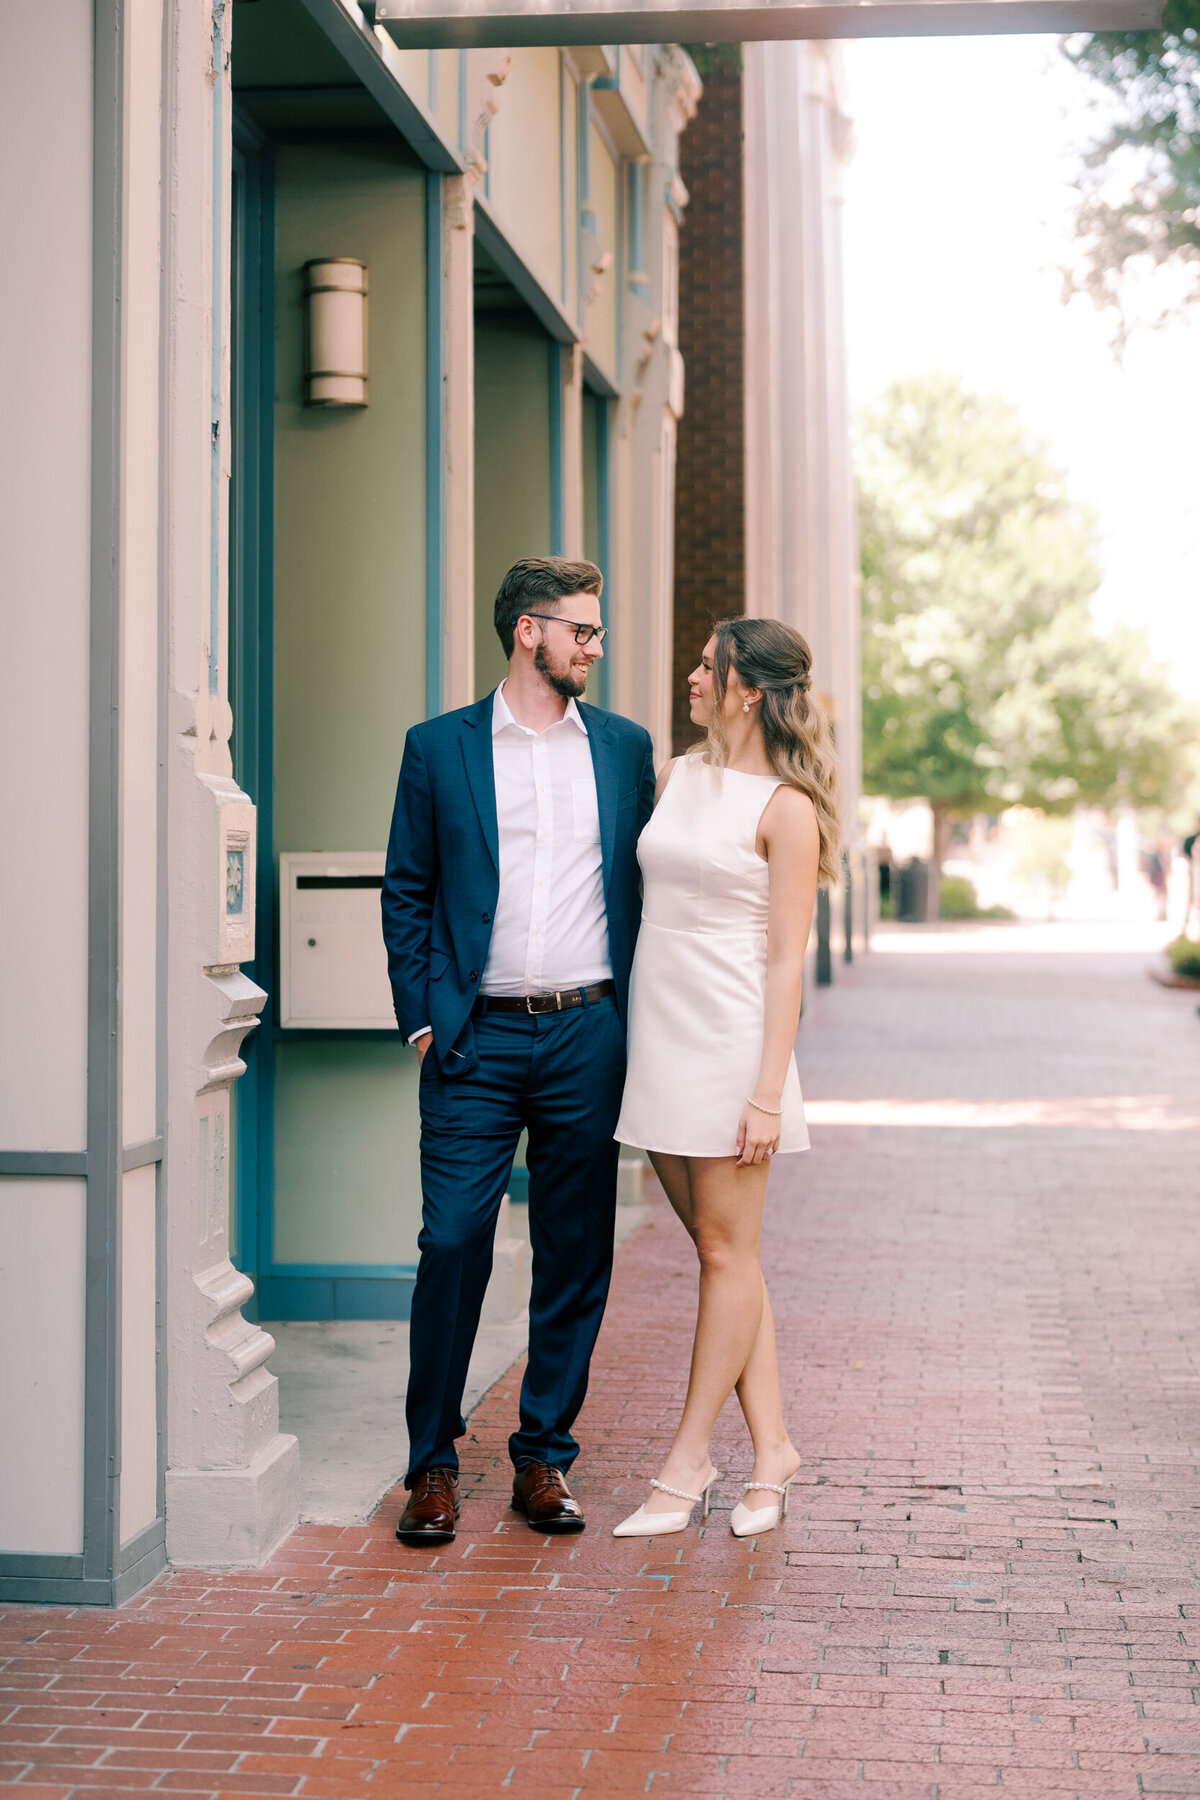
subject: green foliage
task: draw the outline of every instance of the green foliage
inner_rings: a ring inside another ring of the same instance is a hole
[[[979,907],[976,888],[966,877],[943,875],[940,884],[939,917],[949,920],[976,919],[1012,919],[1015,915],[1006,907],[996,904],[986,909]]]
[[[1123,337],[1126,327],[1123,302],[1131,273],[1170,265],[1183,272],[1182,299],[1164,310],[1168,314],[1200,295],[1200,0],[1167,0],[1162,32],[1103,32],[1068,38],[1062,47],[1071,62],[1103,88],[1112,122],[1086,154],[1076,221],[1083,251],[1080,270],[1068,280],[1071,289],[1088,293],[1098,306],[1114,310]]]
[[[1195,721],[1150,659],[1144,638],[1126,629],[1102,639],[1093,626],[1088,604],[1099,580],[1092,520],[1070,500],[1060,473],[1003,399],[970,395],[949,375],[932,375],[896,382],[866,419],[859,452],[860,526],[863,583],[864,789],[896,799],[924,796],[942,819],[1019,803],[1054,814],[1081,802],[1171,805],[1185,780],[1196,737]]]
[[[1166,954],[1171,967],[1176,974],[1187,978],[1200,980],[1200,941],[1194,940],[1181,936],[1166,946]]]
[[[712,44],[689,44],[683,46],[696,68],[702,80],[706,82],[721,75],[740,75],[742,67],[742,47],[740,43],[716,43]]]

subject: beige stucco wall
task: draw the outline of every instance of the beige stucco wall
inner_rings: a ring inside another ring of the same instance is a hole
[[[498,219],[508,227],[525,260],[547,290],[561,300],[563,295],[562,264],[563,243],[562,218],[563,109],[560,103],[560,53],[556,48],[512,50],[511,67],[503,86],[503,102],[489,130],[488,200]]]
[[[0,1177],[0,1367],[5,1371],[0,1396],[0,1553],[69,1554],[82,1550],[83,1529],[85,1184],[82,1180]]]
[[[590,196],[596,222],[596,241],[590,262],[586,257],[583,274],[585,299],[587,303],[585,341],[589,353],[603,373],[614,383],[619,377],[618,320],[622,294],[623,264],[620,235],[620,166],[595,120],[590,124]],[[604,252],[608,251],[608,263],[604,262]]]
[[[0,1036],[0,1147],[18,1150],[82,1150],[85,1137],[89,677],[92,87],[91,4],[79,0],[49,10],[36,0],[14,0],[4,10],[4,53],[0,61],[0,149],[3,237],[8,246],[37,247],[32,270],[5,284],[2,306],[6,354],[3,478],[0,482],[0,532],[6,672],[0,704],[0,824],[7,853],[0,857],[0,984],[4,1028]],[[34,154],[30,147],[44,143],[48,118],[54,121],[53,154]]]

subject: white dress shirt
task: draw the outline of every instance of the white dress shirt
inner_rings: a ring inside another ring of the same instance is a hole
[[[480,993],[495,996],[534,994],[587,985],[611,978],[596,783],[587,730],[574,699],[569,701],[563,718],[539,733],[518,723],[510,712],[501,683],[493,698],[492,737],[499,846],[499,895]]]
[[[479,992],[496,997],[542,993],[589,985],[611,978],[595,775],[587,729],[573,699],[568,701],[564,718],[539,733],[515,721],[500,685],[493,697],[492,742],[499,845],[499,891],[488,955]],[[429,1032],[428,1025],[409,1036],[410,1045]]]

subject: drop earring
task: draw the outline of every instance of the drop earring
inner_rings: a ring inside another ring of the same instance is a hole
[[[750,705],[748,700],[744,700],[743,703],[742,710],[744,714],[749,714],[750,710]]]

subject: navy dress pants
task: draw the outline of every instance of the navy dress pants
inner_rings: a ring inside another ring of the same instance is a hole
[[[614,1138],[625,1072],[625,1033],[613,998],[609,997],[574,1010],[553,1014],[491,1013],[476,1019],[477,1069],[467,1077],[444,1078],[429,1054],[421,1066],[420,1094],[423,1219],[410,1330],[410,1371],[406,1408],[410,1453],[407,1483],[428,1467],[459,1467],[455,1440],[465,1431],[461,1402],[492,1260],[496,1222],[522,1128],[528,1129],[529,1213],[532,1259],[528,1366],[520,1396],[520,1426],[508,1442],[514,1465],[533,1459],[568,1469],[579,1451],[571,1430],[586,1395],[590,1359],[606,1304],[612,1264],[618,1148]]]

